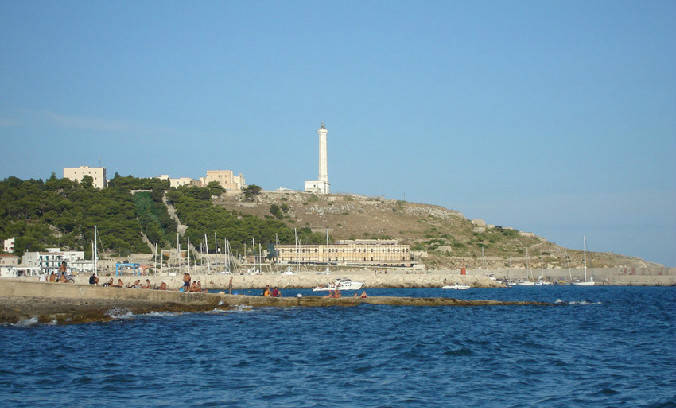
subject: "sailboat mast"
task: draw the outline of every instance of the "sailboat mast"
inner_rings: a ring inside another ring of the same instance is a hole
[[[587,262],[586,253],[587,249],[586,240],[586,236],[583,236],[584,248],[583,254],[584,260],[584,280],[586,283],[587,279]]]
[[[527,275],[526,279],[529,279],[529,262],[528,247],[526,247],[526,255],[527,259],[526,261],[527,271]]]
[[[95,226],[94,231],[94,240],[93,259],[94,269],[94,273],[97,273],[97,226]]]
[[[297,228],[294,228],[295,243],[296,249],[296,257],[297,269],[298,273],[300,271],[299,266],[300,266],[299,251],[298,239],[297,232]]]

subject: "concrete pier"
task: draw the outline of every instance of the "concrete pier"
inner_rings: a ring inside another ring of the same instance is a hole
[[[222,293],[187,293],[160,290],[99,287],[59,283],[31,282],[16,280],[1,280],[0,285],[0,323],[13,323],[23,320],[35,318],[42,323],[76,323],[111,320],[111,311],[126,311],[136,314],[165,311],[174,312],[187,312],[208,311],[216,309],[229,309],[239,306],[264,307],[310,307],[355,306],[363,304],[405,306],[518,306],[529,305],[544,306],[549,304],[539,302],[482,300],[462,300],[447,298],[420,298],[381,296],[369,297],[364,299],[351,297],[333,298],[314,296],[292,297],[273,297],[230,295]]]

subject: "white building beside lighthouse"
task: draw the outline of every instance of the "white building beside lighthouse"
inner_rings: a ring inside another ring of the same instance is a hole
[[[327,137],[328,131],[323,122],[317,132],[319,139],[319,165],[318,180],[305,181],[305,191],[320,194],[329,194],[330,191],[328,178],[327,149]]]

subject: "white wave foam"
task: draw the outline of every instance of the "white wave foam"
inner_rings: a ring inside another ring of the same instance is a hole
[[[31,317],[33,318],[22,320],[21,320],[13,324],[12,325],[16,327],[28,327],[39,324],[38,323],[38,318],[36,317]]]
[[[141,315],[143,316],[158,317],[171,317],[180,315],[182,313],[174,312],[151,312],[147,313]]]
[[[113,319],[129,319],[134,317],[135,315],[130,311],[126,309],[125,309],[114,308],[109,310],[106,314],[107,315]]]
[[[600,305],[603,303],[599,301],[598,302],[594,302],[587,300],[569,301],[565,301],[561,299],[556,299],[554,303],[557,304],[579,305]]]
[[[228,309],[214,309],[214,312],[221,313],[233,313],[248,312],[252,311],[253,307],[249,305],[236,304],[238,305],[233,305],[232,308]]]

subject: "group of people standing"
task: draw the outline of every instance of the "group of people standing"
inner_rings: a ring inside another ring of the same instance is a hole
[[[50,274],[47,280],[50,282],[59,282],[64,283],[73,282],[72,278],[68,274],[66,261],[62,261],[57,274],[53,270]]]
[[[178,291],[185,292],[206,292],[207,290],[201,288],[201,281],[192,281],[191,274],[185,271],[183,278],[183,286]]]
[[[270,285],[266,285],[266,287],[263,292],[262,296],[269,297],[280,297],[281,295],[281,291],[276,287],[275,286],[271,292],[270,287]]]

